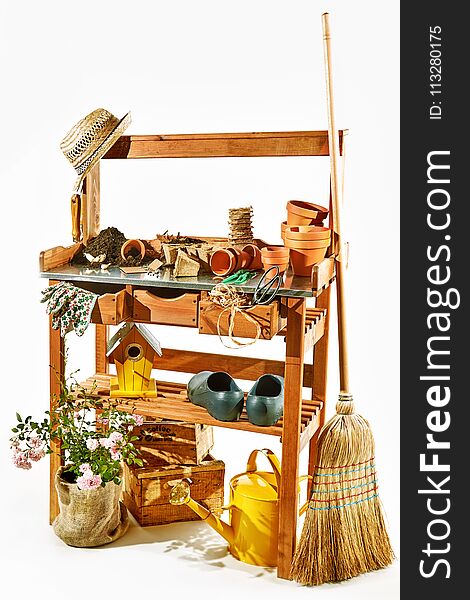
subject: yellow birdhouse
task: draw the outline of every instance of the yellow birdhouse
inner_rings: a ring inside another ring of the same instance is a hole
[[[155,355],[162,355],[160,344],[150,331],[141,324],[131,323],[125,323],[109,341],[107,347],[107,356],[112,358],[115,364],[118,376],[110,379],[110,397],[153,397],[157,395],[156,382],[151,376]]]

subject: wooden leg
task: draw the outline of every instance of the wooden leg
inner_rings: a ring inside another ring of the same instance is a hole
[[[319,308],[326,308],[325,327],[323,336],[315,345],[313,349],[313,374],[312,399],[317,399],[324,403],[319,415],[319,426],[316,432],[309,442],[309,468],[308,472],[312,474],[315,464],[316,446],[319,433],[325,422],[326,408],[326,398],[327,380],[328,360],[330,305],[331,289],[331,285],[324,290],[317,299],[316,306]],[[308,497],[310,497],[312,483],[309,480],[308,491]]]
[[[52,329],[52,318],[50,318],[49,329],[50,359],[50,414],[52,415],[55,408],[56,398],[60,396],[61,386],[65,373],[65,354],[64,341],[60,334],[60,329]],[[57,495],[55,488],[55,477],[57,469],[61,466],[61,459],[60,455],[61,447],[60,441],[56,440],[51,444],[53,452],[50,456],[50,522],[51,524],[59,513],[59,507]]]
[[[106,355],[109,327],[106,325],[98,325],[95,326],[95,373],[109,373],[109,361]],[[107,428],[105,425],[96,421],[96,427],[97,431],[105,432]],[[96,417],[98,418],[103,411],[96,409]]]
[[[278,554],[278,577],[288,579],[292,560],[296,545],[296,534],[298,510],[298,473],[300,442],[301,408],[304,360],[304,341],[306,302],[304,298],[288,298],[285,374],[285,388],[282,445],[281,485],[279,495],[279,531]]]
[[[108,337],[108,325],[96,325],[95,334],[95,373],[109,373],[109,363],[108,358],[106,355],[106,349]]]

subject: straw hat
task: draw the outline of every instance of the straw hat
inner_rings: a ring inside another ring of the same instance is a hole
[[[61,142],[60,147],[66,157],[74,168],[78,175],[74,188],[74,192],[79,193],[84,179],[87,174],[115,143],[131,122],[130,111],[120,120],[108,111],[100,107],[89,114],[75,125],[67,134]]]

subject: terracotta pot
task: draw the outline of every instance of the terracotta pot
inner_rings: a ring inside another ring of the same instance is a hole
[[[327,248],[330,244],[330,239],[310,240],[293,240],[286,237],[285,244],[286,248],[293,249],[310,249]]]
[[[295,226],[293,225],[288,225],[287,221],[285,221],[281,223],[281,237],[283,241],[285,238],[285,232],[287,227]],[[319,226],[319,227],[323,226],[323,221],[321,220],[314,220],[311,224],[306,226]]]
[[[279,273],[282,274],[288,269],[289,263],[287,262],[288,263],[276,264],[264,264],[263,267],[265,271],[267,271],[271,268],[277,266],[279,269]],[[273,269],[270,274],[266,279],[266,281],[270,281],[272,279],[276,276],[276,271]]]
[[[289,250],[283,246],[267,246],[261,249],[261,253],[263,260],[266,258],[288,258],[289,254]]]
[[[292,240],[307,241],[312,240],[316,240],[331,239],[331,231],[328,227],[310,226],[288,226],[285,231],[285,237]]]
[[[260,249],[254,244],[249,244],[244,246],[242,250],[249,255],[250,259],[247,266],[251,270],[258,270],[262,268],[262,257]]]
[[[121,256],[124,261],[130,256],[139,256],[142,260],[145,256],[145,251],[146,253],[145,247],[142,241],[138,239],[129,239],[122,245],[121,250]]]
[[[210,267],[213,273],[220,276],[226,276],[235,271],[238,260],[238,255],[230,247],[229,249],[218,249],[211,255],[210,260]]]
[[[298,200],[292,200],[287,203],[288,216],[287,221],[288,225],[310,225],[323,221],[328,215],[328,209],[322,206],[311,203]]]
[[[290,255],[292,269],[295,275],[302,276],[310,276],[314,265],[319,262],[326,256],[327,246],[323,248],[311,249],[292,249]]]
[[[252,258],[250,254],[243,249],[242,250],[238,250],[239,253],[237,265],[237,270],[240,269],[246,269],[250,263]]]

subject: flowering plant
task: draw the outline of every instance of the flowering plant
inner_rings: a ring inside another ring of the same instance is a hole
[[[59,397],[55,398],[55,406],[53,412],[46,411],[46,417],[40,422],[33,421],[31,415],[24,419],[17,413],[17,424],[12,429],[14,436],[10,439],[14,463],[18,468],[31,469],[32,463],[55,451],[56,442],[60,440],[60,451],[62,461],[65,467],[62,477],[70,483],[76,483],[79,489],[94,489],[109,482],[120,483],[119,477],[121,462],[143,466],[143,462],[132,442],[139,438],[131,434],[134,427],[143,423],[143,417],[117,410],[111,406],[105,407],[99,398],[93,397],[93,389],[88,393],[78,384],[72,374],[70,387],[65,381],[61,383],[61,391]]]

